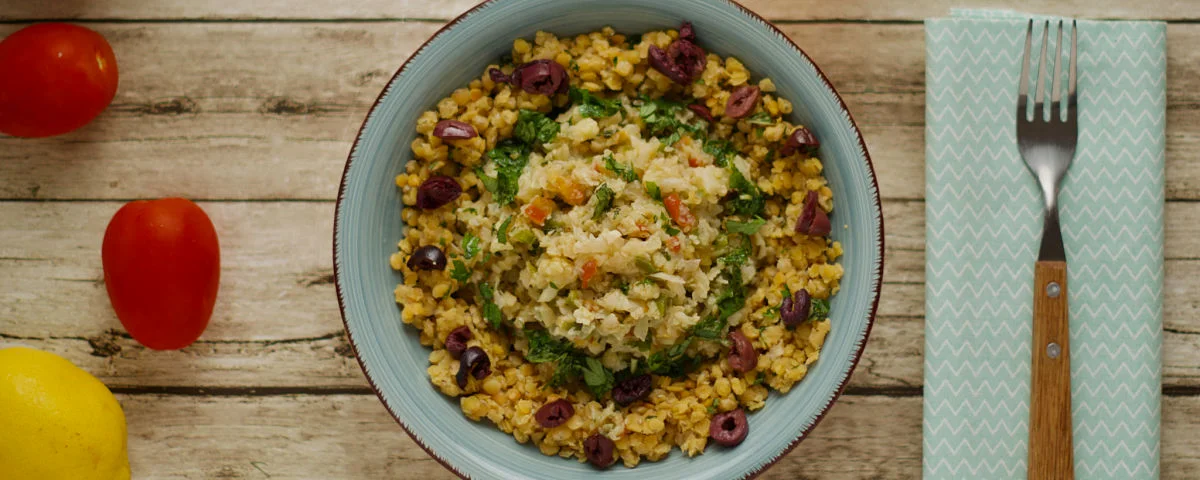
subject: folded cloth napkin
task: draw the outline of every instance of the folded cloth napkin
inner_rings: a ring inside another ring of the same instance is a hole
[[[926,20],[927,70],[926,143],[926,323],[923,462],[925,478],[1025,478],[1027,466],[1033,270],[1042,228],[1040,193],[1017,150],[1015,135],[1016,98],[1028,17],[1009,12],[955,11],[950,18]],[[1153,22],[1078,21],[1078,148],[1060,196],[1060,211],[1068,264],[1068,274],[1075,469],[1078,478],[1157,479],[1159,458],[1164,220],[1165,72],[1165,24]],[[1033,64],[1037,63],[1044,17],[1035,18]],[[1069,42],[1070,22],[1067,18],[1063,42]],[[1055,23],[1048,52],[1054,52]]]

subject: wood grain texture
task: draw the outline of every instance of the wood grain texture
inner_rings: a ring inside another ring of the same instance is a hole
[[[395,70],[440,25],[429,23],[391,22],[360,24],[267,23],[229,24],[92,24],[112,41],[122,70],[122,84],[112,108],[91,125],[70,135],[34,141],[0,137],[0,199],[117,199],[177,195],[198,199],[332,199],[351,143],[371,103]],[[924,190],[924,36],[921,25],[793,24],[781,27],[819,63],[845,97],[867,140],[879,177],[881,192],[886,199],[923,199]],[[1168,200],[1200,200],[1200,162],[1188,161],[1200,155],[1200,129],[1187,127],[1200,124],[1200,50],[1189,47],[1200,43],[1200,25],[1184,24],[1169,27],[1167,190]],[[0,36],[18,27],[0,25]],[[849,48],[845,45],[873,45],[868,49]]]
[[[453,479],[452,475],[421,450],[397,425],[374,395],[330,395],[205,397],[204,396],[144,395],[118,395],[129,422],[130,457],[135,478],[182,480],[223,478],[262,479],[363,479],[394,478]],[[814,479],[920,478],[921,397],[844,396],[802,444],[759,478],[775,480]],[[1162,478],[1197,478],[1200,474],[1200,438],[1193,433],[1200,428],[1200,397],[1165,397],[1163,402],[1162,435]]]
[[[217,227],[223,251],[222,284],[212,322],[198,343],[179,352],[151,352],[124,334],[109,305],[102,282],[99,250],[104,227],[121,202],[0,202],[0,268],[0,343],[19,342],[60,353],[115,386],[298,387],[362,387],[364,382],[343,333],[332,282],[331,254],[332,202],[201,202]],[[883,292],[876,326],[862,362],[852,378],[852,388],[919,387],[922,383],[924,288],[924,201],[888,201],[883,205],[887,230]],[[1200,387],[1200,257],[1200,202],[1172,202],[1165,211],[1167,220],[1164,362],[1164,384],[1170,387]]]
[[[1074,459],[1072,423],[1067,272],[1067,263],[1062,261],[1038,261],[1035,267],[1033,293],[1032,352],[1028,476],[1029,480],[1074,480]]]
[[[326,0],[295,2],[284,0],[264,0],[253,2],[230,0],[168,0],[153,2],[133,0],[59,0],[48,4],[15,0],[0,1],[0,20],[59,19],[105,19],[120,18],[166,20],[191,19],[223,20],[288,19],[378,19],[411,18],[450,19],[479,3],[475,0],[410,1],[364,0],[353,2]],[[853,2],[827,2],[816,0],[740,0],[746,7],[771,20],[897,20],[918,21],[928,17],[948,15],[951,8],[996,8],[998,3],[982,1],[927,0],[919,2],[898,2],[886,0],[865,0]],[[1103,18],[1145,18],[1183,20],[1200,18],[1200,6],[1185,0],[1151,0],[1140,2],[1116,0],[1061,0],[1051,5],[1037,0],[1014,0],[1004,3],[1004,8],[1038,13]]]
[[[376,95],[402,61],[441,26],[441,22],[405,19],[451,19],[476,1],[363,0],[358,2],[267,0],[61,0],[50,2],[0,0],[0,37],[38,19],[81,19],[111,40],[122,68],[122,83],[113,106],[95,123],[76,133],[44,140],[0,139],[0,346],[25,344],[60,353],[119,391],[129,421],[131,456],[136,479],[453,478],[402,432],[367,387],[343,334],[330,269],[332,202],[350,143]],[[921,403],[924,297],[924,32],[919,20],[970,4],[950,0],[826,2],[811,0],[745,0],[745,5],[774,20],[821,65],[848,103],[866,137],[879,176],[888,235],[882,300],[870,343],[845,395],[806,441],[761,478],[919,478],[920,470]],[[1105,18],[1155,18],[1185,21],[1168,27],[1168,116],[1167,213],[1162,466],[1164,478],[1200,478],[1200,303],[1200,161],[1200,62],[1200,3],[1178,0],[1060,0],[1053,2],[1015,0],[1007,8]],[[198,199],[217,225],[223,249],[223,280],[213,323],[199,342],[179,352],[150,352],[122,333],[104,294],[98,251],[105,224],[124,200],[169,195]]]

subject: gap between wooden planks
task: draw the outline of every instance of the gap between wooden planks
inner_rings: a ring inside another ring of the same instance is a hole
[[[193,346],[178,352],[149,352],[123,333],[108,302],[102,282],[99,251],[104,227],[121,202],[0,202],[0,281],[0,343],[23,343],[60,353],[114,386],[285,387],[362,387],[364,381],[343,334],[332,283],[331,238],[333,207],[332,202],[201,202],[217,226],[223,249],[222,286],[212,322],[202,339]],[[851,382],[853,388],[919,387],[922,383],[924,287],[924,201],[887,201],[883,207],[888,232],[883,294],[877,323],[863,359]],[[1200,386],[1200,328],[1195,321],[1200,315],[1194,292],[1200,291],[1200,202],[1178,202],[1168,204],[1166,261],[1164,384],[1170,387]]]
[[[76,133],[45,140],[0,139],[0,199],[121,199],[179,195],[202,199],[332,199],[352,141],[371,103],[395,70],[440,25],[418,21],[362,24],[329,23],[213,24],[94,24],[113,42],[122,71],[122,84],[113,106],[98,121]],[[882,196],[889,199],[922,199],[924,192],[924,35],[922,25],[866,24],[783,25],[783,29],[815,58],[843,94],[863,130],[879,175]],[[1200,163],[1188,161],[1200,155],[1200,51],[1200,24],[1179,24],[1169,27],[1168,76],[1167,200],[1200,200]],[[0,25],[0,36],[18,27]]]
[[[171,0],[155,2],[132,0],[62,0],[45,5],[21,0],[2,0],[0,4],[0,20],[11,21],[38,19],[112,19],[193,20],[332,19],[397,19],[401,18],[450,19],[476,5],[479,0],[446,0],[435,2],[424,0],[366,0],[350,3],[331,0],[298,2],[283,0],[264,0],[253,2],[234,0]],[[916,2],[898,2],[886,0],[862,0],[854,2],[831,2],[816,0],[740,0],[743,5],[762,16],[775,21],[800,20],[866,20],[919,21],[927,17],[948,16],[951,8],[964,8],[974,3],[977,8],[996,8],[996,3],[979,1],[927,0]],[[1004,8],[1030,12],[1096,18],[1147,18],[1185,20],[1200,18],[1200,7],[1191,2],[1176,0],[1149,0],[1138,2],[1119,0],[1061,0],[1055,1],[1015,0],[1006,2]]]

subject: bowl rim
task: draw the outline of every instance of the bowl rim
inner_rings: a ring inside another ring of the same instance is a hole
[[[880,212],[876,225],[879,231],[878,246],[880,257],[875,273],[874,297],[863,334],[863,341],[856,345],[852,362],[844,377],[840,380],[837,388],[810,425],[802,431],[773,458],[745,475],[742,479],[753,479],[772,467],[799,445],[824,418],[844,392],[861,359],[875,322],[880,299],[885,259],[885,236],[881,197],[874,165],[860,128],[841,95],[815,61],[798,45],[774,24],[741,4],[736,0],[717,0],[733,6],[752,19],[758,21],[782,38],[813,67],[818,77],[835,97],[841,110],[846,116],[858,142],[866,164],[873,189],[876,210]],[[367,125],[391,86],[406,69],[417,53],[425,49],[428,44],[481,8],[496,2],[509,0],[484,0],[443,25],[407,58],[390,78],[368,111],[349,151],[340,181],[335,205],[332,254],[334,283],[341,317],[347,340],[371,389],[392,417],[416,444],[438,463],[462,479],[471,478],[428,447],[408,426],[390,405],[364,364],[346,316],[345,305],[340,277],[340,266],[337,260],[339,219],[348,182],[347,177]]]

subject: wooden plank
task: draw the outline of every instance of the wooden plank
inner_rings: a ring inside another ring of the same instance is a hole
[[[274,479],[347,478],[409,478],[456,479],[414,443],[395,422],[374,395],[280,396],[256,397],[198,397],[163,395],[119,395],[129,425],[130,457],[134,478],[177,479],[223,478]],[[900,398],[844,396],[803,443],[761,478],[915,478],[920,471],[921,398],[917,397]],[[178,455],[179,448],[186,448],[188,455]]]
[[[439,2],[371,0],[348,3],[328,0],[297,3],[284,0],[265,0],[251,3],[226,0],[140,2],[136,0],[122,0],[54,2],[44,5],[18,0],[0,1],[0,20],[63,19],[143,19],[166,20],[193,19],[221,20],[286,19],[379,19],[412,18],[450,19],[479,3],[475,0],[444,0]],[[948,16],[951,8],[996,8],[995,2],[974,1],[930,0],[919,2],[896,2],[884,0],[865,0],[857,2],[824,2],[817,0],[741,0],[746,7],[771,20],[897,20],[918,21],[928,17]],[[1152,0],[1141,2],[1128,2],[1120,0],[1063,0],[1052,2],[1018,0],[1007,2],[1004,8],[1038,13],[1101,18],[1147,18],[1181,20],[1200,18],[1200,10],[1194,3],[1181,0]]]
[[[0,199],[120,199],[174,195],[205,199],[332,199],[351,143],[367,110],[395,68],[438,27],[437,23],[127,24],[96,24],[114,43],[123,72],[121,88],[113,106],[98,121],[78,132],[46,140],[0,139]],[[788,24],[783,29],[814,57],[843,93],[863,130],[879,175],[882,195],[890,199],[921,199],[924,193],[924,45],[921,25]],[[1200,24],[1170,26],[1167,194],[1169,199],[1200,200],[1200,163],[1188,161],[1200,152],[1200,50],[1188,47],[1200,42]],[[844,45],[877,44],[871,49],[847,49]],[[17,26],[0,24],[0,34],[11,32]]]
[[[128,419],[131,465],[135,478],[176,479],[226,478],[270,479],[333,478],[413,478],[446,479],[455,478],[418,447],[399,427],[373,395],[234,397],[202,397],[159,395],[118,395]],[[808,438],[762,477],[767,479],[916,478],[920,477],[922,398],[844,395]],[[1200,427],[1200,396],[1170,397],[1163,398],[1161,462],[1163,478],[1195,478],[1200,475],[1200,438],[1191,433]]]
[[[119,202],[0,202],[0,279],[0,343],[22,343],[60,353],[115,386],[294,387],[363,387],[362,377],[344,336],[333,289],[330,263],[332,204],[323,202],[223,202],[201,203],[217,225],[223,248],[223,281],[212,323],[198,344],[178,352],[149,352],[124,334],[110,307],[102,284],[99,251],[103,231]],[[861,388],[921,386],[922,380],[924,289],[924,202],[892,201],[883,205],[888,233],[883,296],[871,342],[851,384]],[[1168,203],[1167,283],[1166,287],[1164,381],[1169,386],[1200,386],[1200,300],[1200,258],[1194,257],[1200,237],[1200,202]]]

